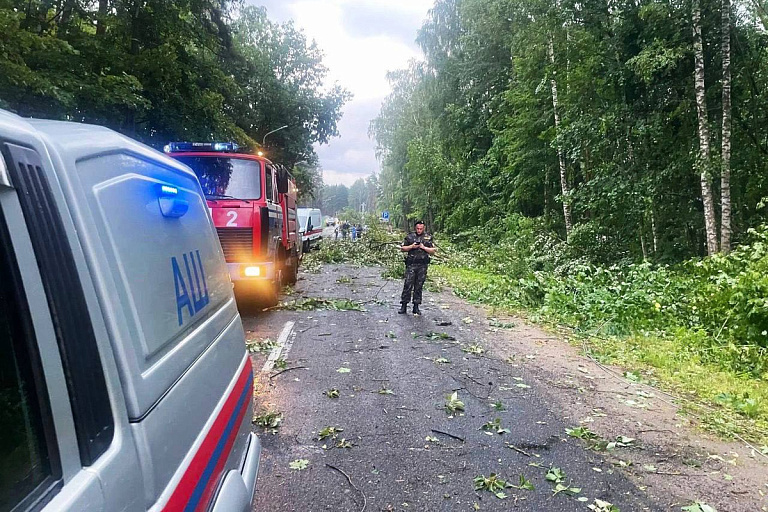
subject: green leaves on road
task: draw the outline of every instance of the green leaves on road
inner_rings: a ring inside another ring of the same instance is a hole
[[[330,310],[337,311],[366,311],[360,302],[354,301],[347,299],[306,298],[291,301],[280,304],[276,309],[280,309],[292,311]]]
[[[474,484],[474,488],[476,491],[483,490],[491,492],[499,499],[503,499],[507,497],[503,490],[512,486],[505,480],[500,477],[495,473],[491,473],[490,476],[480,475],[476,476],[473,480]]]
[[[454,392],[447,397],[444,406],[445,410],[450,414],[453,414],[457,412],[461,412],[465,410],[465,406],[463,401],[458,398],[458,392]]]
[[[565,472],[561,469],[557,467],[551,467],[548,471],[545,477],[546,480],[555,483],[560,483],[565,481],[566,476]]]
[[[510,433],[510,430],[502,427],[500,418],[495,418],[494,420],[486,422],[485,424],[480,427],[479,429],[491,434],[494,433],[499,434]]]
[[[282,423],[283,417],[282,413],[277,411],[268,411],[261,414],[254,416],[252,423],[265,429],[275,429],[279,427]]]
[[[704,503],[695,502],[697,503],[689,506],[685,506],[681,508],[682,511],[689,512],[717,512],[715,508]]]
[[[289,468],[293,470],[302,470],[306,469],[309,465],[309,460],[305,459],[297,459],[289,463]]]
[[[583,426],[566,428],[566,433],[570,436],[587,441],[588,448],[597,451],[612,451],[617,448],[627,448],[636,447],[635,438],[619,435],[612,441],[602,439],[595,433],[588,428]]]
[[[455,341],[456,339],[455,337],[443,332],[429,331],[423,334],[414,334],[414,338],[425,338],[432,341],[440,340],[451,341]]]
[[[325,395],[329,398],[330,398],[334,399],[339,397],[341,395],[340,394],[339,390],[335,388],[331,388],[331,389],[325,391],[324,394]]]
[[[515,324],[511,322],[504,322],[500,321],[496,318],[489,318],[489,326],[494,328],[511,329],[515,327]]]
[[[246,347],[249,353],[264,353],[269,352],[279,344],[277,342],[268,338],[258,340],[246,340]]]
[[[344,429],[339,427],[331,426],[327,426],[319,431],[317,439],[319,440],[323,440],[327,438],[336,439],[338,434],[344,431]]]
[[[609,502],[598,499],[595,499],[593,503],[588,505],[588,508],[594,512],[620,512],[620,509],[611,503]]]
[[[481,346],[477,343],[473,344],[462,347],[462,351],[473,355],[482,355],[485,351],[485,349]]]
[[[583,426],[577,426],[579,427],[566,428],[566,432],[569,436],[587,440],[592,439],[596,439],[598,436],[588,428]]]
[[[561,469],[557,467],[551,467],[545,476],[545,479],[550,482],[555,484],[553,491],[553,495],[556,495],[562,492],[571,495],[577,494],[581,492],[581,488],[577,487],[573,487],[568,484],[564,484],[566,477],[566,473]]]

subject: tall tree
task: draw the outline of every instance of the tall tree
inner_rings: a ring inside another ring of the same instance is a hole
[[[692,0],[692,18],[694,61],[694,90],[697,108],[699,148],[697,166],[699,174],[704,213],[707,249],[709,255],[715,254],[718,250],[717,229],[711,179],[710,137],[705,84],[705,68],[702,38],[702,29],[700,0]]]
[[[570,190],[567,177],[567,170],[564,153],[560,137],[561,123],[558,107],[558,99],[557,78],[555,64],[554,42],[551,34],[548,40],[548,55],[552,68],[550,81],[555,128],[555,142],[557,150],[559,167],[561,191],[563,206],[564,219],[566,230],[566,236],[569,237],[573,228],[573,222],[570,201]]]
[[[731,175],[730,161],[731,157],[731,59],[730,36],[731,27],[730,12],[730,0],[722,0],[721,9],[721,48],[722,70],[722,121],[721,144],[721,232],[720,247],[723,253],[730,253],[732,236],[731,219],[731,187],[730,183]]]

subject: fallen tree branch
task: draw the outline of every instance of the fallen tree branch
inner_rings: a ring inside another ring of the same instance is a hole
[[[449,437],[460,441],[463,443],[465,442],[465,439],[461,437],[451,434],[450,433],[435,429],[431,429],[431,432],[444,435]]]
[[[326,463],[325,465],[330,468],[340,473],[345,477],[352,488],[362,495],[364,502],[363,506],[360,512],[364,512],[367,506],[367,500],[366,496],[352,481],[349,475],[345,472],[339,468],[330,464]]]
[[[531,457],[532,455],[525,451],[519,448],[512,444],[508,443],[507,442],[507,447],[516,451],[528,457]]]
[[[301,366],[295,366],[297,367],[292,367],[286,368],[274,374],[269,377],[270,380],[276,377],[281,374],[292,370],[303,369],[309,369],[309,367]]]
[[[755,452],[768,460],[768,455],[762,452],[762,451],[751,444],[738,434],[734,433],[734,436],[745,444]]]

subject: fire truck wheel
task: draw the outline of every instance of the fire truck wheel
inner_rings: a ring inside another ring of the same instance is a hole
[[[271,307],[277,305],[279,301],[279,293],[282,287],[283,281],[283,269],[277,269],[276,277],[272,285],[269,289],[265,294],[264,298],[264,302],[267,307]]]
[[[292,285],[297,282],[298,274],[298,268],[299,264],[298,259],[298,255],[294,254],[290,259],[292,263],[286,266],[286,273],[285,277],[286,279],[286,283]]]

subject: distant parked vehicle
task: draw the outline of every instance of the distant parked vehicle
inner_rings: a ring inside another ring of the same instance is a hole
[[[313,248],[319,247],[322,239],[322,214],[319,209],[305,208],[298,208],[297,213],[299,224],[299,229],[302,239],[302,248],[304,253],[308,252]]]

